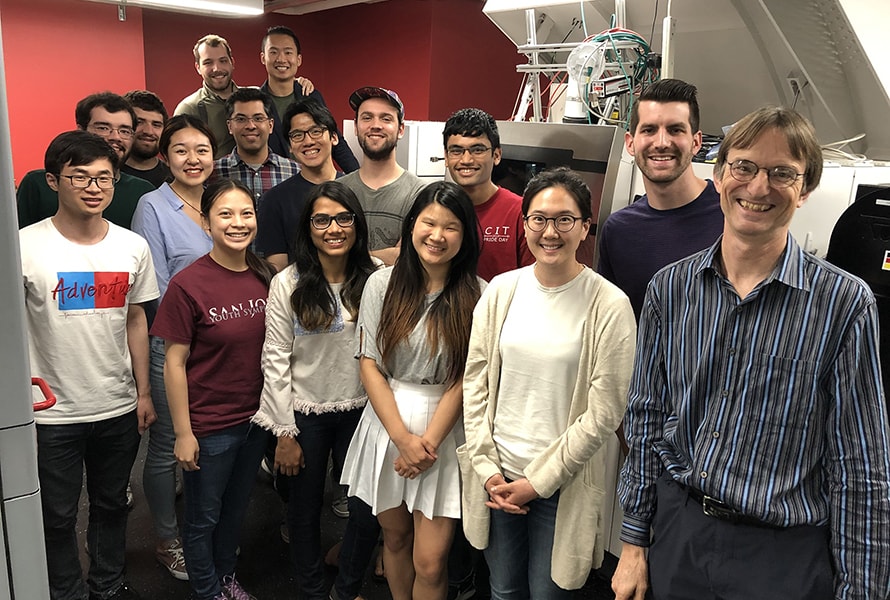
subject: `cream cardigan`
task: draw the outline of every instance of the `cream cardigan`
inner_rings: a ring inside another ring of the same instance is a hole
[[[599,451],[610,436],[614,435],[623,417],[634,352],[636,325],[630,302],[621,290],[591,270],[580,276],[593,276],[595,293],[591,296],[582,336],[583,341],[576,384],[564,433],[525,468],[526,477],[541,498],[560,492],[551,565],[551,578],[563,589],[578,589],[584,584],[591,570],[602,562],[604,545],[602,506],[604,495],[605,453]],[[490,509],[484,505],[488,497],[483,484],[493,475],[502,474],[492,432],[497,403],[500,372],[499,337],[515,291],[520,269],[495,277],[483,294],[474,312],[467,364],[464,376],[464,421],[467,443],[457,449],[463,480],[462,501],[464,533],[473,546],[482,550],[488,543]]]

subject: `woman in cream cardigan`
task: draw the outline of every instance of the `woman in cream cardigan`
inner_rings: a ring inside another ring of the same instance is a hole
[[[575,252],[589,231],[592,215],[589,189],[577,174],[563,168],[542,172],[527,185],[522,204],[528,246],[536,259],[535,264],[494,278],[475,309],[464,383],[464,416],[467,444],[458,449],[463,477],[463,524],[468,541],[483,550],[491,571],[492,600],[523,599],[545,600],[571,598],[571,590],[583,586],[590,569],[602,560],[603,539],[599,539],[605,468],[602,446],[622,422],[632,364],[636,326],[628,298],[616,287],[575,259]]]

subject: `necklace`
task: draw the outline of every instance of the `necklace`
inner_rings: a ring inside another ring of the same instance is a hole
[[[180,199],[187,205],[200,215],[201,211],[187,200],[174,188],[171,183],[170,188],[179,199]]]

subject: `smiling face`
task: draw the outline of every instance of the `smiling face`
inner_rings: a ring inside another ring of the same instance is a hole
[[[164,126],[164,119],[162,114],[158,112],[141,109],[137,107],[133,107],[137,117],[135,135],[131,150],[132,155],[137,158],[144,159],[154,158],[159,152],[158,143],[159,139]]]
[[[586,238],[590,227],[590,219],[586,220],[577,220],[571,230],[567,232],[558,231],[553,220],[548,220],[543,231],[537,232],[531,230],[526,222],[524,229],[528,247],[536,259],[536,263],[542,267],[556,270],[573,267],[576,263],[575,256],[580,243]],[[580,217],[581,213],[577,201],[564,187],[554,186],[543,189],[530,200],[527,216],[538,215],[548,219],[564,216]]]
[[[356,120],[356,136],[365,156],[372,160],[385,160],[391,155],[404,132],[404,124],[399,122],[397,108],[382,98],[370,98],[361,103],[357,111]]]
[[[328,164],[331,160],[332,147],[338,144],[338,137],[329,131],[325,131],[319,139],[313,139],[307,132],[319,127],[312,117],[307,113],[299,113],[291,119],[289,131],[298,130],[304,132],[303,139],[297,142],[290,140],[290,148],[293,155],[300,165],[309,169],[317,170]]]
[[[432,202],[420,212],[412,228],[412,243],[423,267],[428,271],[438,268],[447,267],[460,250],[463,239],[463,225],[456,215],[450,210],[437,202]]]
[[[692,132],[690,122],[689,104],[682,102],[668,102],[642,101],[639,106],[639,123],[635,132],[625,134],[625,142],[628,152],[633,155],[636,164],[645,178],[654,183],[671,183],[687,172],[693,157],[701,148],[702,140],[701,132]]]
[[[332,258],[339,258],[346,259],[350,250],[355,243],[356,237],[355,225],[343,226],[339,225],[334,218],[341,213],[350,213],[349,209],[338,202],[323,196],[315,200],[311,213],[313,218],[320,215],[326,215],[331,218],[329,226],[325,230],[318,229],[310,223],[309,230],[313,244],[319,252],[319,256],[323,255]]]
[[[169,147],[165,150],[167,161],[175,180],[181,184],[190,187],[201,186],[210,176],[213,169],[213,153],[211,144],[206,135],[194,128],[189,127],[176,131],[170,138]]]
[[[73,167],[69,163],[62,167],[59,177],[46,173],[47,182],[51,189],[58,192],[59,207],[58,214],[68,218],[80,220],[84,219],[101,218],[102,213],[112,201],[115,188],[105,189],[100,189],[96,181],[91,181],[86,189],[79,189],[75,188],[69,176],[103,177],[115,177],[114,167],[108,159],[98,159],[89,164]]]
[[[803,178],[798,178],[791,186],[777,189],[770,186],[766,171],[760,169],[750,182],[738,182],[731,174],[729,164],[742,159],[750,161],[762,168],[784,166],[792,168],[796,173],[804,173],[806,169],[805,163],[793,157],[784,135],[774,128],[764,131],[748,149],[730,148],[727,154],[727,162],[720,175],[713,180],[721,198],[721,207],[725,217],[724,240],[743,240],[763,245],[771,243],[784,245],[791,220],[796,209],[803,205],[809,194],[801,194]]]
[[[219,93],[228,91],[230,87],[234,65],[234,61],[229,55],[224,45],[211,46],[205,43],[199,46],[198,53],[199,60],[195,64],[195,68],[207,86],[212,90]]]
[[[235,102],[232,116],[228,122],[228,128],[234,139],[239,153],[242,157],[252,155],[260,154],[266,150],[268,143],[268,139],[273,127],[272,121],[267,113],[263,102],[259,100],[245,102]],[[264,122],[256,123],[253,118],[265,118]],[[244,123],[237,123],[242,119]]]
[[[90,113],[90,120],[85,130],[98,135],[107,141],[119,156],[123,163],[130,152],[133,141],[134,123],[132,117],[128,111],[110,112],[102,106],[95,106]],[[125,133],[121,134],[122,127]]]
[[[217,197],[207,214],[203,216],[205,226],[213,242],[214,250],[228,254],[239,254],[245,252],[254,238],[257,226],[255,209],[251,197],[241,189],[230,189]]]
[[[501,161],[501,148],[491,149],[492,145],[487,135],[475,137],[468,137],[461,135],[450,135],[446,147],[446,165],[453,180],[465,189],[490,184],[493,168]],[[490,149],[479,155],[472,154],[469,149],[484,147]],[[459,157],[451,156],[448,149],[466,149]]]
[[[275,80],[292,82],[297,75],[298,70],[302,63],[302,55],[298,53],[296,45],[292,37],[284,34],[272,34],[267,37],[263,50],[260,55],[261,62],[265,67],[268,77]]]

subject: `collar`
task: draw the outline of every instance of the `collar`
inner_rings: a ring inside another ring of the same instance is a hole
[[[806,260],[803,251],[789,232],[786,239],[786,245],[782,255],[771,273],[758,287],[766,285],[774,281],[778,281],[790,287],[806,291],[810,290],[810,285],[804,273],[804,268]],[[720,273],[720,249],[723,235],[720,235],[714,244],[696,258],[693,272],[697,276],[708,270],[723,277]]]
[[[237,145],[227,157],[233,165],[244,164],[246,167],[251,168],[249,164],[241,158],[237,151]],[[276,166],[280,166],[280,157],[269,148],[267,158],[261,165],[262,166],[271,163]]]
[[[222,98],[213,90],[202,80],[202,89],[205,95],[214,98],[220,102],[225,103],[225,99]],[[234,81],[231,81],[232,91],[233,92],[240,88],[236,85]]]

